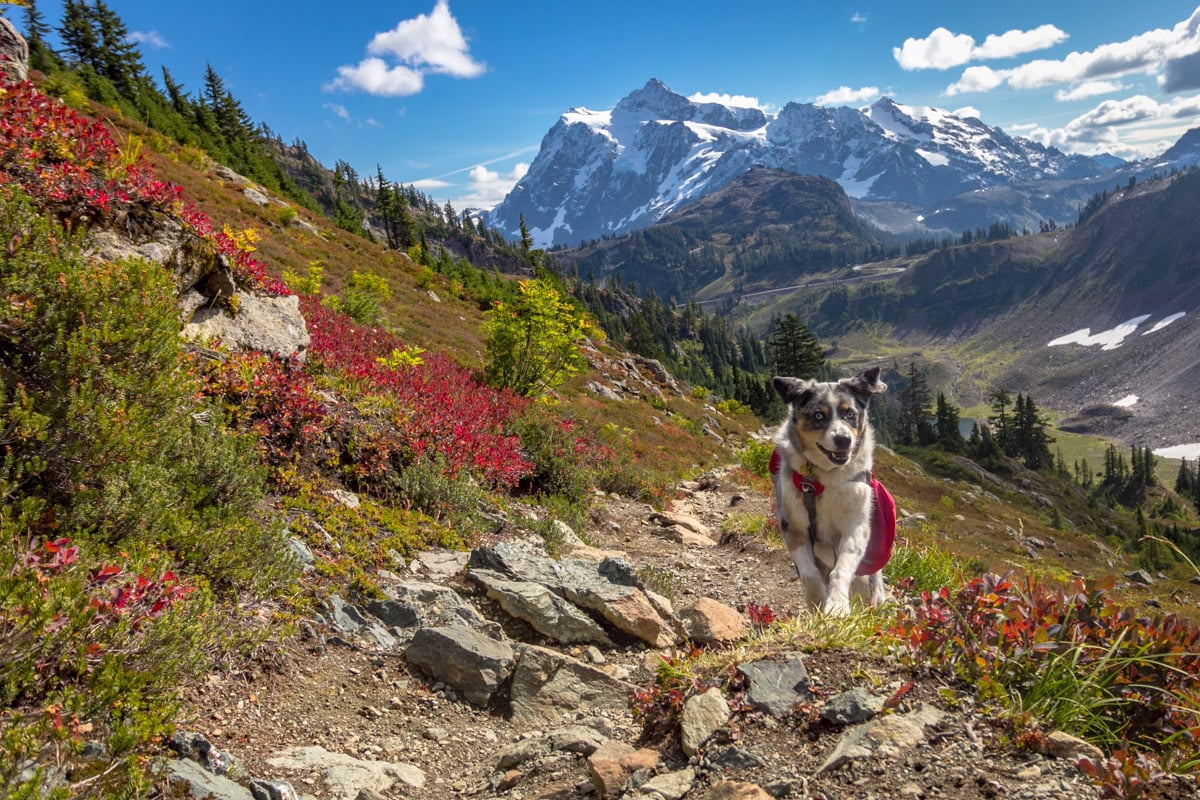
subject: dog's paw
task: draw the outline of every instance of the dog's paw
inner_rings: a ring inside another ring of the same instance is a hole
[[[849,598],[845,594],[833,593],[826,598],[822,606],[822,611],[829,616],[840,617],[848,616],[850,612],[850,605]]]

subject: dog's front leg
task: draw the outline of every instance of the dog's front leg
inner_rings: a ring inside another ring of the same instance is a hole
[[[796,567],[798,575],[803,587],[806,601],[814,608],[820,607],[824,601],[828,591],[826,581],[815,560],[812,544],[806,531],[798,531],[792,528],[785,514],[780,514],[780,524],[784,539],[789,548],[789,553]]]
[[[857,569],[865,553],[866,537],[857,535],[843,537],[838,546],[835,566],[829,577],[828,593],[822,605],[822,611],[832,616],[847,616],[850,612],[850,594],[852,583],[856,575]]]

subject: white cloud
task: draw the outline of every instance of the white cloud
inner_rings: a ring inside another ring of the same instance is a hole
[[[733,95],[713,92],[715,93],[695,93],[687,98],[694,103],[714,103],[732,107],[747,108],[764,108],[758,98],[741,95]]]
[[[974,66],[966,68],[958,81],[946,88],[945,95],[952,96],[962,93],[989,91],[999,86],[1007,79],[1008,71],[1002,70],[997,70],[984,66]]]
[[[1065,32],[1050,24],[1043,24],[1034,29],[1026,31],[1010,30],[1002,34],[991,34],[986,37],[983,44],[973,50],[971,60],[986,60],[1008,58],[1053,47],[1069,38]]]
[[[853,14],[850,21],[856,24],[862,24],[868,22],[868,15],[864,13],[856,11]]]
[[[392,30],[375,34],[367,47],[368,56],[355,66],[345,65],[338,68],[338,76],[323,86],[326,91],[360,91],[383,96],[399,96],[415,94],[423,89],[425,74],[443,74],[461,78],[474,78],[483,74],[487,67],[471,56],[466,38],[449,8],[448,0],[437,0],[432,12],[399,22]]]
[[[1058,90],[1055,94],[1055,99],[1060,102],[1069,102],[1095,96],[1114,93],[1126,89],[1125,85],[1115,81],[1088,81],[1068,89]]]
[[[389,55],[413,67],[456,77],[470,78],[477,77],[485,72],[486,67],[473,59],[468,51],[467,41],[449,9],[448,0],[437,0],[435,7],[428,15],[422,14],[412,19],[402,21],[391,31],[376,34],[368,46],[368,53],[376,56]]]
[[[340,104],[334,103],[325,103],[323,107],[345,122],[356,126],[360,128],[373,128],[380,127],[380,123],[373,118],[369,117],[361,119],[356,119],[346,107]]]
[[[155,30],[149,31],[134,31],[129,33],[128,40],[149,46],[154,49],[167,49],[171,48],[171,44]]]
[[[378,58],[367,58],[355,66],[342,66],[338,68],[338,77],[323,86],[328,91],[338,90],[345,91],[361,90],[370,94],[390,97],[411,95],[419,92],[423,89],[424,79],[422,73],[402,65],[390,66],[383,60]]]
[[[489,209],[498,204],[528,171],[530,165],[522,162],[515,165],[508,174],[502,174],[479,165],[471,169],[468,175],[467,193],[459,197],[454,203],[457,208],[468,208]]]
[[[1108,152],[1127,158],[1142,158],[1158,154],[1168,147],[1194,123],[1195,116],[1200,113],[1200,95],[1174,98],[1164,104],[1144,95],[1136,95],[1128,98],[1105,100],[1060,128],[1052,129],[1036,127],[1027,134],[1030,139],[1071,152],[1094,154]]]
[[[410,185],[415,188],[424,191],[429,191],[446,188],[454,185],[447,181],[435,178],[413,181]]]
[[[1013,89],[1036,89],[1059,84],[1087,84],[1137,73],[1158,74],[1159,87],[1170,93],[1200,88],[1200,7],[1189,18],[1170,29],[1153,29],[1119,42],[1106,43],[1086,52],[1072,52],[1060,60],[1037,59],[1008,70],[991,71],[987,81],[980,80],[980,67],[967,68],[959,81],[946,88],[949,95],[972,91],[988,91],[1006,83]]]
[[[989,34],[979,46],[970,34],[956,34],[943,27],[936,28],[925,39],[907,38],[901,47],[893,48],[893,56],[901,68],[907,71],[926,69],[947,69],[974,61],[1007,58],[1048,48],[1067,40],[1068,35],[1053,25],[1044,24],[1034,29],[1026,31],[1013,29],[1001,34]]]
[[[954,110],[951,113],[955,116],[966,119],[972,118],[981,119],[982,113],[978,108],[971,106],[965,106]]]
[[[907,71],[931,68],[938,69],[946,69],[969,62],[975,43],[974,38],[966,34],[955,34],[943,27],[938,27],[931,32],[929,36],[923,39],[907,38],[901,47],[893,48],[893,56],[901,68]]]
[[[853,89],[847,86],[843,86],[821,95],[814,100],[815,105],[828,106],[846,105],[856,103],[865,103],[878,97],[880,93],[878,87],[870,86]]]

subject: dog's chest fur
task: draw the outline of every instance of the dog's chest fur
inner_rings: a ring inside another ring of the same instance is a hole
[[[836,546],[843,537],[861,535],[869,530],[872,495],[868,477],[873,466],[871,433],[868,428],[857,456],[843,466],[833,470],[820,470],[795,458],[784,457],[777,483],[777,502],[781,507],[789,524],[783,535],[790,551],[807,540],[812,541],[814,555],[827,572],[834,565]],[[792,477],[793,470],[818,482],[824,487],[815,504],[817,527],[816,538],[812,539],[809,529],[809,514],[803,493],[795,487]],[[798,464],[798,468],[791,466],[793,461]]]

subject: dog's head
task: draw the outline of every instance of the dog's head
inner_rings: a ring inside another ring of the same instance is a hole
[[[874,366],[854,377],[834,382],[819,382],[788,377],[774,377],[773,384],[780,396],[789,406],[789,417],[786,424],[789,440],[811,464],[822,469],[834,469],[846,465],[859,451],[867,433],[869,400],[872,395],[886,391],[887,387],[879,378],[880,369]]]

